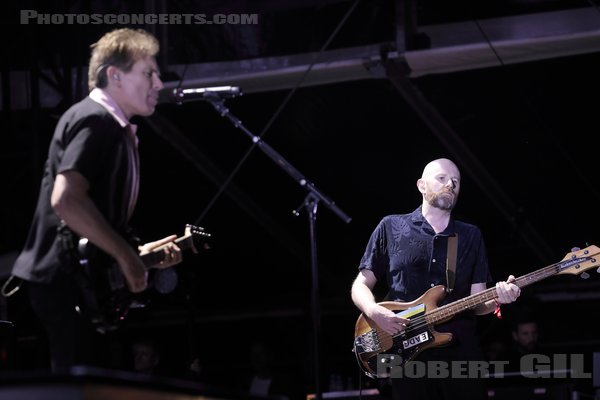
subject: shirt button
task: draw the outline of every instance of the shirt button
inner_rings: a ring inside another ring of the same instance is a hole
[[[431,283],[431,287],[434,287],[436,285],[433,283]]]
[[[434,259],[433,257],[432,262],[435,263],[436,261],[435,257]]]

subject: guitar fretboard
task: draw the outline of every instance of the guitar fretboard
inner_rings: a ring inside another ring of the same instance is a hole
[[[496,291],[495,287],[493,287],[437,308],[426,314],[425,317],[428,324],[436,324],[448,320],[457,314],[474,308],[481,304],[498,297]],[[517,278],[513,283],[522,288],[539,281],[559,273],[563,270],[574,266],[578,268],[580,263],[587,261],[594,260],[592,257],[599,254],[594,254],[562,261],[532,272]]]

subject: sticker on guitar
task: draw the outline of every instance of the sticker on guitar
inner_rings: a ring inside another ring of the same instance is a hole
[[[428,290],[414,301],[405,303],[392,301],[377,303],[411,321],[406,329],[395,335],[391,335],[381,329],[371,320],[362,313],[355,324],[354,344],[353,349],[359,365],[368,377],[381,378],[390,376],[390,369],[404,366],[408,362],[413,360],[422,352],[430,348],[443,346],[452,342],[452,334],[436,332],[434,326],[451,319],[457,314],[474,308],[486,302],[497,298],[495,287],[466,297],[440,307],[437,306],[446,296],[445,286],[439,285]],[[578,275],[591,268],[597,268],[600,273],[600,249],[595,246],[589,246],[584,249],[572,251],[559,262],[517,278],[514,283],[521,288],[557,274],[567,274]]]

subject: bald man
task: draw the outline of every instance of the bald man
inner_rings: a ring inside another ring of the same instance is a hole
[[[492,279],[490,274],[484,242],[480,231],[476,226],[452,219],[451,213],[457,202],[461,184],[460,170],[450,159],[441,158],[428,162],[416,184],[417,188],[422,195],[422,204],[410,214],[385,216],[375,229],[371,236],[359,265],[359,272],[352,286],[351,292],[352,300],[362,313],[384,332],[396,337],[395,344],[403,348],[402,341],[410,338],[411,320],[407,315],[403,317],[377,303],[373,292],[376,282],[383,282],[389,290],[385,300],[404,302],[414,301],[434,286],[441,285],[448,286],[446,279],[446,262],[449,237],[458,237],[456,276],[453,289],[437,306],[444,305],[485,290]],[[481,379],[469,379],[469,367],[484,359],[476,329],[475,316],[491,313],[497,308],[498,303],[510,303],[515,301],[520,293],[519,287],[512,283],[515,278],[511,275],[507,281],[495,283],[497,299],[490,300],[458,314],[448,321],[435,327],[436,331],[452,333],[454,339],[448,346],[427,349],[416,358],[426,370],[411,377],[395,378],[392,372],[392,384],[394,399],[486,399],[485,382]],[[466,379],[445,379],[438,374],[427,373],[433,361],[444,367],[452,376]],[[452,365],[462,365],[468,367],[455,369]]]

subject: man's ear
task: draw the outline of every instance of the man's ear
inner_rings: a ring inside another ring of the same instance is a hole
[[[119,83],[121,79],[121,71],[117,68],[113,66],[109,66],[106,71],[107,75],[108,81],[114,81],[115,83]]]
[[[422,179],[418,179],[417,182],[417,186],[418,190],[422,193],[425,193],[426,191],[426,185],[424,180]]]

